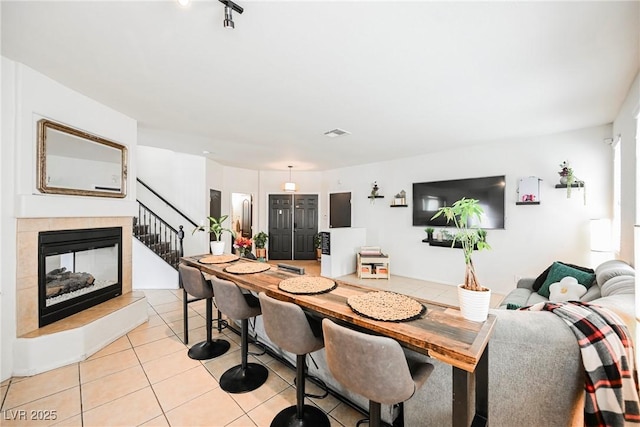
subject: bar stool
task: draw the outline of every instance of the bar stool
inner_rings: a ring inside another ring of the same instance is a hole
[[[179,268],[179,275],[184,291],[198,299],[206,299],[206,327],[207,337],[206,341],[201,342],[192,346],[187,353],[189,357],[196,360],[205,360],[217,357],[227,352],[230,347],[229,341],[218,339],[212,340],[212,301],[214,294],[212,286],[204,277],[200,270],[180,263]]]
[[[417,363],[410,367],[399,343],[391,338],[371,335],[340,326],[328,319],[323,319],[322,323],[325,342],[326,359],[329,370],[336,380],[348,389],[369,399],[369,427],[381,427],[381,403],[391,405],[404,402],[411,397],[426,381],[433,369],[433,365],[426,363]],[[367,420],[359,420],[358,426]]]
[[[258,298],[250,294],[244,294],[238,286],[233,282],[215,277],[211,278],[217,304],[221,311],[231,319],[241,320],[241,364],[228,369],[221,377],[219,383],[223,390],[230,393],[242,393],[254,390],[263,385],[268,376],[268,371],[263,365],[254,363],[247,363],[248,347],[248,319],[261,314],[261,308]]]
[[[324,347],[323,339],[315,336],[310,328],[308,320],[301,308],[295,304],[281,301],[272,298],[261,292],[259,296],[263,313],[263,321],[266,333],[273,342],[284,350],[296,355],[296,405],[286,408],[277,414],[271,423],[271,427],[330,427],[330,421],[323,411],[314,406],[304,404],[305,390],[305,370],[306,354],[316,351]]]

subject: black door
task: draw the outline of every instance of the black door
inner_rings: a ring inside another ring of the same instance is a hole
[[[294,260],[311,260],[316,259],[316,254],[314,244],[314,237],[318,230],[318,226],[317,222],[318,216],[318,195],[294,195]]]
[[[292,260],[292,195],[269,195],[269,232],[268,247],[269,259],[274,260]]]
[[[210,189],[210,199],[209,216],[216,218],[219,218],[221,215],[221,191],[217,190]],[[209,233],[210,237],[210,241],[214,240],[214,233]],[[229,224],[226,224],[225,227],[229,229]],[[207,223],[208,225],[208,220]]]
[[[330,194],[330,228],[351,227],[351,195],[350,191],[345,193],[334,193]]]

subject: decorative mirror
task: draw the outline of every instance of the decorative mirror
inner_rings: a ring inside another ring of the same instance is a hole
[[[43,193],[122,198],[126,196],[127,156],[127,147],[118,143],[45,119],[38,121],[38,161],[37,174],[38,190]]]

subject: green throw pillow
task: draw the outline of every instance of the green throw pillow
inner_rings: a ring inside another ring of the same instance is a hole
[[[550,294],[549,288],[552,283],[558,282],[563,278],[568,276],[573,277],[581,284],[585,286],[588,290],[595,279],[595,274],[585,272],[557,262],[554,262],[546,279],[538,291],[539,295],[549,298]]]

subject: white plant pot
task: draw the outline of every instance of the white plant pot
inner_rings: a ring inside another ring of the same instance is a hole
[[[464,289],[462,285],[458,285],[458,299],[462,316],[468,320],[480,322],[484,322],[487,318],[490,304],[491,292],[490,290],[482,291],[475,291]]]
[[[223,241],[211,241],[210,243],[211,251],[212,255],[222,255],[224,252],[225,246],[225,242]]]

